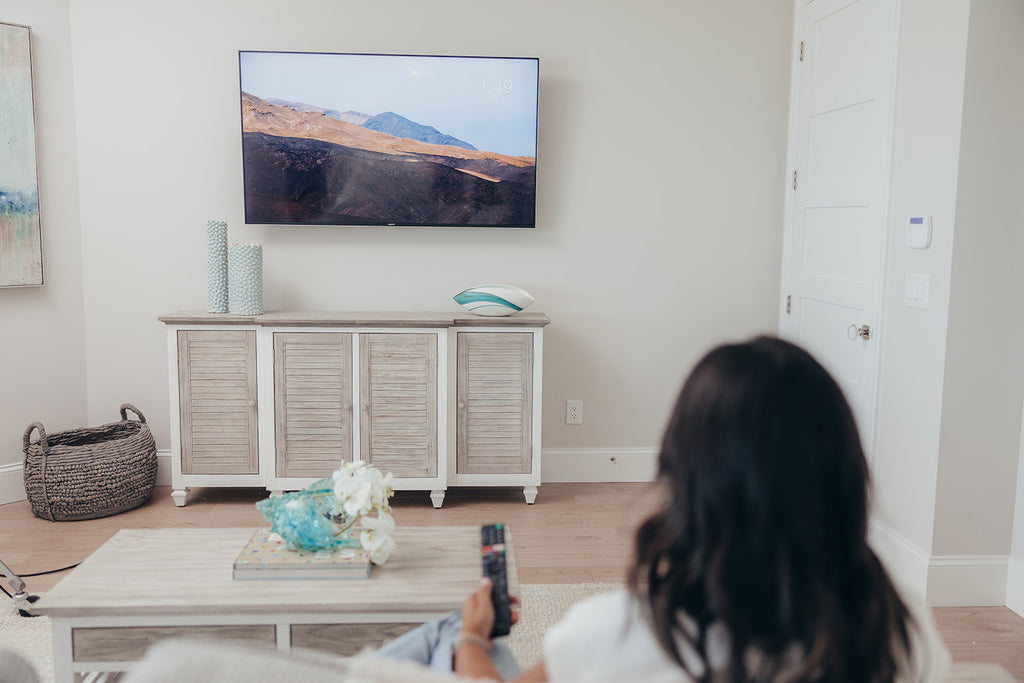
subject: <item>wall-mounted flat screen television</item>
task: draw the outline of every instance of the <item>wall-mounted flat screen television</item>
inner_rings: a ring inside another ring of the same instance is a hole
[[[535,227],[538,72],[538,58],[476,57],[243,51],[239,52],[245,221],[250,224]]]

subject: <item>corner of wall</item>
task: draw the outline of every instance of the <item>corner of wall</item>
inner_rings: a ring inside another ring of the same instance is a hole
[[[1005,605],[1024,618],[1024,562],[1014,558],[1010,558],[1006,584]]]

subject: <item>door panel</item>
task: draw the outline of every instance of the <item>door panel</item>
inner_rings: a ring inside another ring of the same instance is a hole
[[[361,407],[360,416],[361,457],[383,471],[390,471],[397,477],[433,477],[437,475],[437,336],[433,334],[407,333],[359,334]]]
[[[341,464],[352,460],[352,367],[351,334],[335,333],[298,332],[300,333],[274,333],[276,472],[277,477],[329,477]]]
[[[179,330],[178,335],[179,402],[181,437],[181,465],[183,474],[258,474],[258,439],[257,435],[255,331],[237,331]]]
[[[457,472],[471,474],[515,474],[530,473],[532,465],[533,359],[533,333],[459,333],[458,337],[457,418]]]
[[[791,314],[782,318],[782,332],[812,352],[838,380],[854,410],[867,451],[873,442],[878,359],[878,342],[891,155],[893,66],[895,50],[896,3],[885,0],[816,0],[797,4],[797,40],[803,42],[804,61],[795,63],[797,91],[791,143],[791,160],[798,181],[787,202],[787,294],[791,295]],[[850,338],[851,328],[868,324],[872,329],[871,339]]]

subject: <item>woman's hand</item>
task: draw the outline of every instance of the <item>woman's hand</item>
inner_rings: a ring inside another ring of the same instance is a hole
[[[489,639],[494,623],[495,615],[491,599],[492,583],[490,579],[484,577],[479,588],[468,596],[463,603],[462,612],[462,632],[476,635],[482,638]]]
[[[493,628],[495,617],[491,596],[493,585],[490,579],[482,578],[480,587],[468,596],[464,602],[462,610],[462,632],[469,633],[488,639]],[[518,609],[513,608],[511,612],[511,624],[517,623],[519,615]],[[511,596],[510,600],[513,606],[517,605],[519,599],[515,596]]]
[[[490,657],[491,651],[490,635],[495,621],[495,615],[491,597],[493,585],[490,579],[482,578],[480,587],[468,596],[463,603],[460,636],[461,640],[456,640],[453,665],[455,672],[468,677],[502,680]],[[511,613],[511,623],[516,624],[519,616],[518,610],[514,609]],[[510,596],[510,601],[514,606],[519,602],[515,596]]]

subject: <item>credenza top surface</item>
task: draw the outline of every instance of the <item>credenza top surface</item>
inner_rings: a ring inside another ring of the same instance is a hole
[[[209,313],[201,311],[179,311],[157,317],[159,321],[169,325],[240,325],[270,327],[320,326],[367,327],[411,327],[434,328],[475,326],[480,327],[542,327],[551,323],[546,314],[537,312],[520,312],[505,316],[481,316],[464,313],[347,311],[342,312],[306,311],[292,311],[270,312],[260,315],[236,315],[224,313]]]

